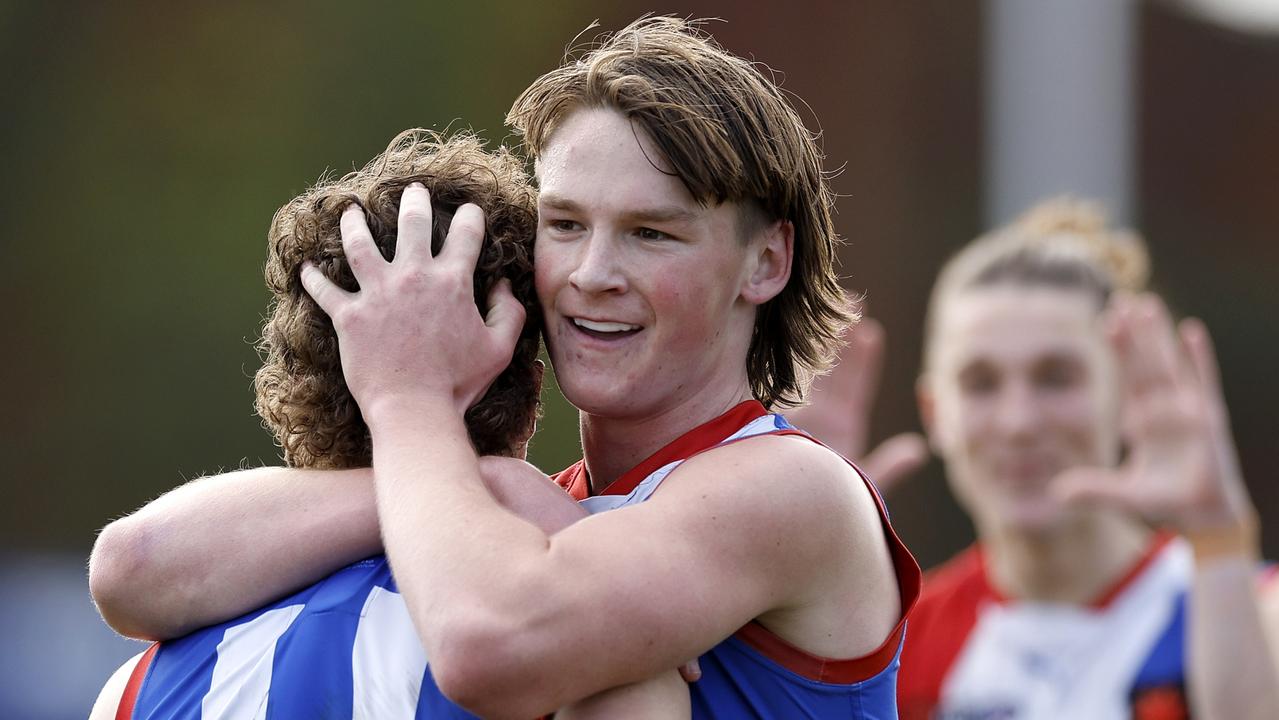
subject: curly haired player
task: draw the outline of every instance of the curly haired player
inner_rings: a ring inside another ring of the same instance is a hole
[[[330,321],[304,291],[298,278],[302,262],[312,263],[338,286],[354,291],[358,286],[341,244],[339,221],[347,205],[363,207],[378,251],[387,260],[395,256],[400,197],[412,182],[432,188],[434,245],[438,251],[457,208],[470,202],[486,209],[484,240],[473,277],[473,291],[480,299],[506,284],[528,310],[510,363],[466,415],[467,436],[483,458],[485,480],[509,510],[551,533],[586,515],[565,493],[521,459],[535,423],[541,379],[538,310],[532,292],[531,255],[535,218],[532,192],[518,161],[505,152],[487,153],[475,137],[459,134],[447,139],[427,130],[405,131],[362,170],[316,186],[279,209],[272,222],[265,276],[274,301],[260,343],[266,359],[255,377],[257,410],[282,447],[289,467],[336,470],[369,467],[372,456],[370,433],[343,379],[337,338]],[[260,709],[279,717],[469,717],[438,692],[385,556],[373,554],[284,597],[262,597],[260,608],[155,645],[116,672],[95,709],[95,717],[167,718],[197,711],[210,716],[251,716]],[[686,716],[687,692],[673,670],[665,677],[590,699],[579,708],[566,708],[559,717]],[[212,574],[183,590],[212,603],[237,585]],[[291,579],[272,578],[272,587],[287,587]],[[276,480],[267,471],[257,480],[267,486]]]

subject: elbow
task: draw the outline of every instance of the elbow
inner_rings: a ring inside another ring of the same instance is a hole
[[[548,681],[555,675],[538,671],[549,666],[542,663],[520,662],[520,658],[529,658],[528,647],[520,648],[518,634],[502,632],[491,626],[487,628],[474,627],[464,628],[453,622],[450,630],[440,634],[434,647],[428,651],[430,671],[441,692],[454,703],[479,717],[501,719],[525,720],[551,713],[561,705],[547,691],[553,689]]]
[[[150,566],[146,528],[124,518],[108,524],[97,536],[89,561],[89,588],[91,596],[102,618],[113,630],[127,637],[151,641],[166,639],[181,634],[181,629],[164,627],[155,621],[149,607],[156,600],[157,590],[164,585],[156,582],[157,569]]]

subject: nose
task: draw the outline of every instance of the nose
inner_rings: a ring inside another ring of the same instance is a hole
[[[595,294],[602,293],[621,293],[626,291],[627,283],[618,248],[601,233],[595,232],[580,243],[576,266],[568,277],[572,286],[583,293]]]
[[[1005,438],[1024,439],[1032,438],[1040,429],[1042,414],[1033,391],[1025,382],[1010,382],[1005,384],[999,397],[994,419],[994,429]]]

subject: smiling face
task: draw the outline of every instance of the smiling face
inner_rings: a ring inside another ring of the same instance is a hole
[[[569,401],[591,416],[649,418],[689,403],[719,405],[749,397],[746,357],[757,305],[780,290],[785,278],[761,288],[761,242],[743,241],[741,206],[729,202],[704,207],[698,204],[675,175],[658,170],[663,158],[645,134],[615,110],[589,108],[572,111],[554,132],[538,159],[539,217],[535,256],[536,289],[545,314],[546,339],[558,382]]]
[[[940,303],[931,363],[921,383],[921,398],[932,442],[944,461],[952,488],[980,528],[1009,527],[1021,530],[1046,530],[1064,521],[1069,513],[1049,497],[1048,485],[1062,470],[1081,465],[1112,465],[1117,459],[1119,445],[1117,395],[1114,362],[1101,330],[1096,298],[1084,291],[997,285],[961,290]]]

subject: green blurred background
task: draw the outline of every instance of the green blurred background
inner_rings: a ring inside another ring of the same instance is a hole
[[[7,608],[2,633],[61,652],[88,652],[72,679],[48,680],[78,699],[134,647],[87,639],[88,630],[41,636],[41,580],[83,563],[99,527],[189,477],[277,461],[278,452],[252,413],[253,346],[267,299],[261,278],[266,227],[274,210],[326,172],[360,166],[404,127],[472,126],[495,145],[508,138],[501,121],[512,99],[533,78],[557,64],[567,44],[596,17],[610,30],[647,11],[724,18],[710,28],[728,48],[768,64],[819,120],[839,199],[838,228],[851,242],[842,255],[847,287],[868,293],[869,310],[887,326],[890,348],[875,426],[876,438],[918,427],[912,395],[924,301],[934,273],[947,254],[985,228],[983,213],[983,2],[688,2],[677,5],[480,2],[460,3],[0,3],[0,145],[5,157],[0,225],[9,279],[0,296],[12,311],[4,333],[3,506],[0,510],[0,604]],[[1279,42],[1274,35],[1211,24],[1170,3],[1142,3],[1137,16],[1134,220],[1153,246],[1156,281],[1179,310],[1204,316],[1217,339],[1244,469],[1266,525],[1266,554],[1279,558],[1279,490],[1274,487],[1271,412],[1279,402],[1276,384],[1279,242]],[[970,541],[972,529],[954,506],[935,463],[890,499],[899,530],[927,567]],[[576,418],[553,392],[532,456],[545,470],[557,470],[577,457]],[[22,699],[30,684],[0,680],[0,717],[82,717]],[[58,592],[83,615],[87,590],[76,569]],[[0,660],[0,678],[23,668]]]

